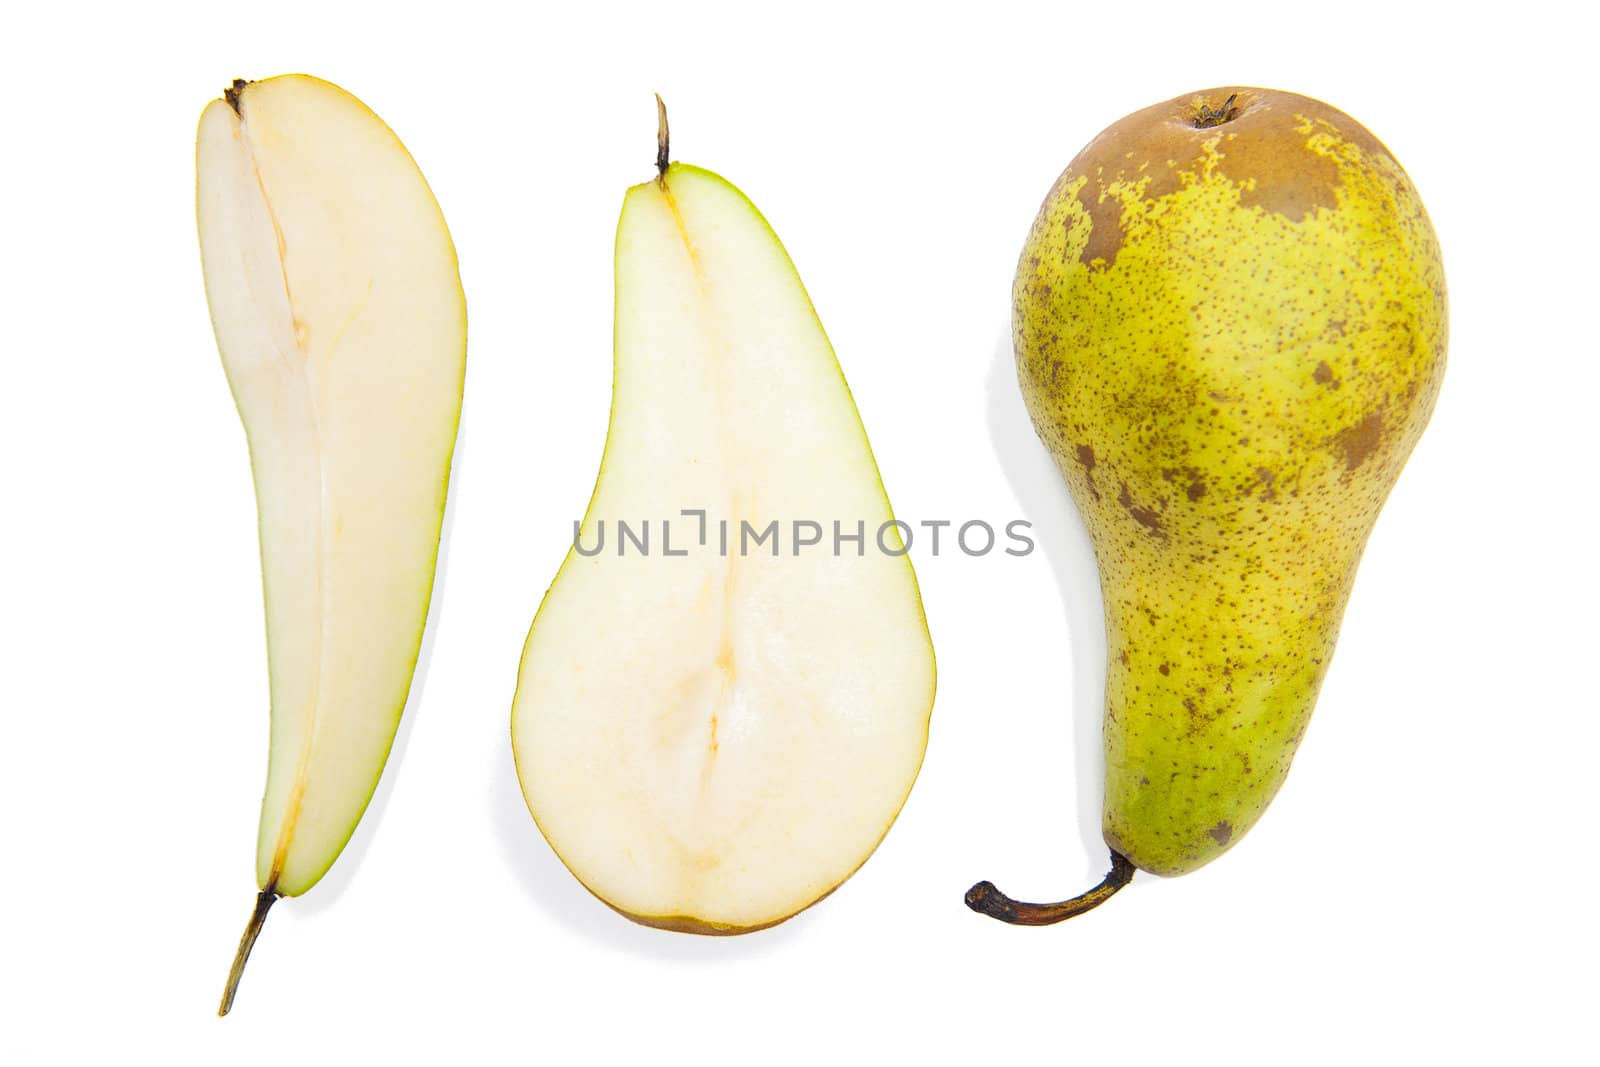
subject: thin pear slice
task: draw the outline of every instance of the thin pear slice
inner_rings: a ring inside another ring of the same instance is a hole
[[[522,659],[512,718],[513,752],[527,803],[543,834],[576,877],[601,899],[639,923],[698,933],[741,933],[778,923],[830,893],[866,860],[897,817],[921,764],[934,691],[934,660],[914,573],[893,525],[877,538],[892,516],[864,430],[828,340],[784,248],[753,205],[730,183],[705,170],[675,163],[625,197],[616,239],[614,397],[603,462],[579,543],[590,553],[605,522],[607,540],[599,555],[570,553],[537,613]],[[650,555],[616,541],[616,521],[652,524]],[[795,549],[794,521],[819,523],[824,543]],[[866,534],[834,555],[834,522],[845,535]],[[779,542],[746,543],[777,520]]]
[[[350,838],[377,785],[405,704],[427,616],[462,395],[466,320],[455,252],[442,215],[421,173],[395,134],[355,97],[322,80],[296,75],[236,85],[201,114],[197,150],[197,209],[205,284],[218,346],[249,444],[258,507],[271,687],[271,748],[259,830],[257,876],[261,892],[220,1008],[226,1014],[245,960],[273,899],[305,893],[324,875]]]

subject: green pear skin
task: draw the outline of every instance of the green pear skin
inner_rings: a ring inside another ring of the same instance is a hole
[[[1032,422],[1063,476],[1091,535],[1100,571],[1107,633],[1103,834],[1111,849],[1139,869],[1167,876],[1193,871],[1233,847],[1258,820],[1282,784],[1311,717],[1368,534],[1434,407],[1446,362],[1446,288],[1438,242],[1417,191],[1394,157],[1356,121],[1326,104],[1287,92],[1219,87],[1136,112],[1103,132],[1076,157],[1049,193],[1027,239],[1014,284],[1014,338],[1019,381]]]

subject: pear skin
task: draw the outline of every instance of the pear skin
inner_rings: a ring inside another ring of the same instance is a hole
[[[973,908],[1016,922],[1053,922],[1099,903],[1140,869],[1169,877],[1196,870],[1234,846],[1259,819],[1287,776],[1328,668],[1361,553],[1381,507],[1432,413],[1446,363],[1446,287],[1439,246],[1417,190],[1391,153],[1353,118],[1294,93],[1220,87],[1180,97],[1133,114],[1096,136],[1053,185],[1027,238],[1014,284],[1014,340],[1020,386],[1035,429],[1055,460],[1092,537],[1101,576],[1107,626],[1104,831],[1114,868],[1095,900],[1022,906],[982,882],[967,897]]]

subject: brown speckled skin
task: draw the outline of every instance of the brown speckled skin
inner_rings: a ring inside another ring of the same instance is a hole
[[[1019,380],[1033,423],[1068,483],[1095,545],[1106,604],[1108,647],[1104,832],[1108,844],[1144,870],[1169,876],[1194,870],[1233,846],[1258,819],[1282,783],[1309,720],[1368,533],[1435,404],[1445,364],[1447,297],[1437,240],[1413,184],[1383,146],[1354,120],[1329,106],[1290,93],[1221,87],[1170,101],[1131,115],[1092,140],[1053,186],[1028,237],[1014,286],[1014,334]],[[1226,121],[1207,128],[1197,118],[1237,94]]]

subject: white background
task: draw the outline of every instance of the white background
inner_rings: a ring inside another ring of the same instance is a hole
[[[562,5],[563,10],[217,3],[12,9],[0,34],[3,554],[0,780],[0,1060],[30,1062],[303,1063],[1231,1062],[1571,1062],[1593,1055],[1596,696],[1595,692],[1596,110],[1579,28],[1534,2],[1489,20],[1412,14],[1402,5],[1086,4],[870,11],[859,5]],[[1289,88],[1343,107],[1388,143],[1422,190],[1444,246],[1452,303],[1450,364],[1436,413],[1373,534],[1316,718],[1287,785],[1261,825],[1222,861],[1177,881],[1143,877],[1102,911],[1049,930],[1011,929],[967,912],[960,894],[984,876],[1019,896],[1058,899],[1099,879],[1097,742],[1103,649],[1097,581],[1082,528],[1020,407],[1007,340],[1011,270],[1041,196],[1084,141],[1129,110],[1228,82]],[[723,172],[761,207],[786,242],[838,351],[901,517],[1031,519],[1042,549],[1026,559],[914,553],[940,663],[939,693],[920,783],[880,851],[838,894],[780,928],[736,939],[704,939],[634,927],[592,898],[562,869],[526,814],[509,757],[508,714],[524,632],[588,498],[607,424],[612,235],[623,189],[651,175],[657,89],[671,106],[675,157]],[[254,508],[244,440],[210,334],[194,237],[192,141],[198,112],[232,78],[295,71],[340,82],[387,119],[419,160],[452,226],[471,314],[469,371],[446,543],[424,662],[376,803],[325,883],[274,911],[228,1020],[213,1011],[252,894],[254,835],[266,753],[266,681]]]

